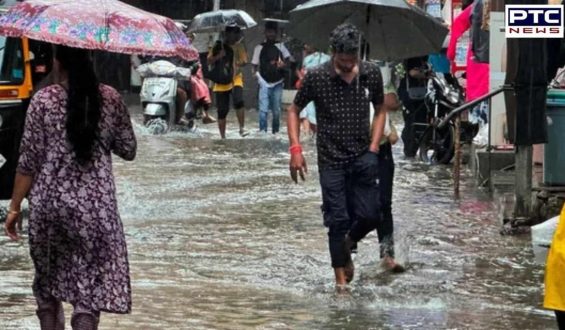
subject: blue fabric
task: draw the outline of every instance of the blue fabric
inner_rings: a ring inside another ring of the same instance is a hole
[[[301,119],[307,119],[311,124],[315,125],[317,124],[316,117],[316,111],[315,106],[313,102],[311,102],[301,111],[300,116]]]
[[[446,55],[439,53],[441,54],[433,54],[428,56],[428,61],[432,67],[433,71],[439,73],[450,73],[450,63]]]
[[[314,53],[309,55],[304,58],[303,63],[303,68],[308,69],[310,69],[320,65],[330,60],[332,58],[328,55],[320,52],[316,52]]]
[[[259,93],[260,131],[267,132],[268,128],[268,118],[269,110],[272,111],[272,130],[273,134],[278,133],[280,129],[280,118],[282,103],[283,83],[280,83],[272,87],[268,87],[263,85],[260,86]]]
[[[304,58],[303,63],[303,68],[310,69],[318,66],[329,61],[332,58],[328,55],[320,52],[316,52],[309,55]],[[316,117],[316,111],[314,103],[310,102],[300,113],[300,118],[304,119],[308,119],[311,124],[315,125],[317,124]]]

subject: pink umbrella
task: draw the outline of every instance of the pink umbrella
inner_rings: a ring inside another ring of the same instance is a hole
[[[175,24],[171,19],[150,13],[116,0],[29,0],[10,7],[8,12],[0,17],[0,34],[12,37],[26,37],[32,39],[79,48],[102,50],[121,53],[167,56],[179,56],[187,60],[194,60],[198,58],[198,53],[183,32]]]

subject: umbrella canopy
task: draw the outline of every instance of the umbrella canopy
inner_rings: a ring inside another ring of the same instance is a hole
[[[207,12],[195,16],[190,25],[189,32],[201,33],[204,32],[222,32],[226,26],[237,26],[243,29],[247,29],[257,25],[256,21],[247,13],[242,10],[219,10],[215,11]]]
[[[401,59],[425,55],[439,51],[448,31],[439,21],[418,8],[407,3],[403,0],[312,0],[291,10],[288,32],[295,37],[320,49],[327,49],[329,37],[332,30],[342,23],[351,23],[361,30],[371,49],[371,57],[383,60]]]
[[[281,26],[287,26],[290,22],[287,20],[278,19],[272,18],[264,18],[262,21],[265,23],[269,22],[273,22],[277,24],[278,24],[279,28]]]
[[[12,37],[26,37],[37,40],[79,48],[90,49],[96,49],[121,53],[167,56],[179,56],[188,60],[198,59],[198,53],[191,45],[189,40],[171,19],[144,11],[116,0],[28,0],[10,8],[8,12],[0,17],[0,34]]]

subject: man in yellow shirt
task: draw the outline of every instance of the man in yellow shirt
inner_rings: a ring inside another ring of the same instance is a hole
[[[218,111],[218,125],[220,133],[222,139],[225,139],[226,123],[226,118],[230,108],[230,98],[236,113],[239,124],[239,132],[242,137],[248,135],[244,128],[245,120],[243,93],[243,75],[241,68],[247,64],[248,58],[244,45],[240,42],[241,38],[241,31],[239,27],[235,26],[227,26],[225,32],[225,36],[224,41],[218,41],[208,55],[208,63],[211,67],[209,75],[209,79],[215,82],[213,87]],[[225,70],[219,74],[215,74],[217,68],[211,68],[216,65],[226,66]],[[232,75],[231,82],[225,83],[221,75]]]

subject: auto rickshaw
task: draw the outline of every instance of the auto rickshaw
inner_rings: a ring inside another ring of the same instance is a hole
[[[26,112],[36,85],[50,72],[52,51],[50,45],[40,42],[32,41],[25,38],[11,38],[0,36],[0,200],[10,199],[14,183],[15,172],[19,156],[19,147],[25,121]]]

